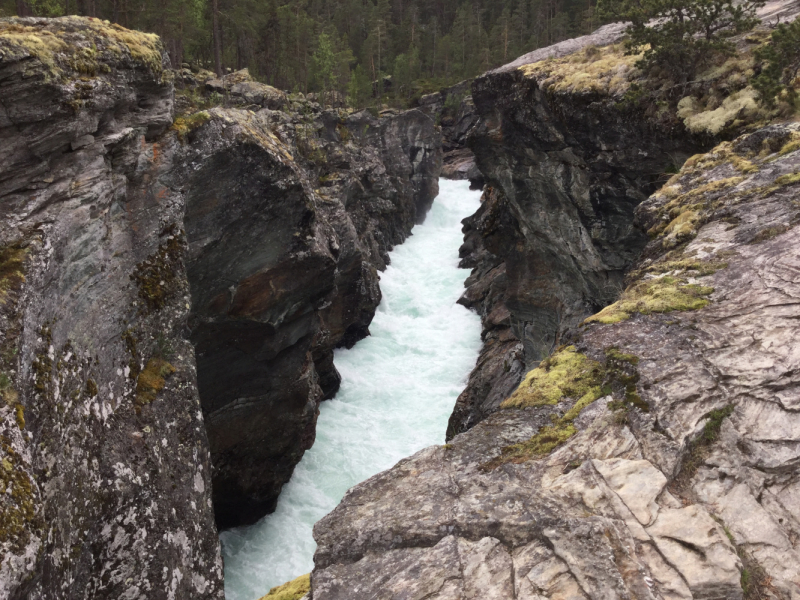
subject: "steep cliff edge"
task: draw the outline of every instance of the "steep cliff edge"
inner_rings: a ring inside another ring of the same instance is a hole
[[[0,20],[0,329],[0,598],[222,598],[222,569],[215,519],[224,525],[250,522],[269,511],[304,450],[312,444],[319,401],[334,394],[340,381],[332,361],[334,347],[353,344],[365,335],[380,298],[378,271],[386,266],[391,246],[403,241],[428,210],[437,192],[442,143],[432,120],[418,111],[373,116],[328,109],[237,75],[222,106],[173,118],[173,77],[159,39],[93,18]]]
[[[571,337],[571,331],[581,320],[614,300],[624,286],[623,277],[645,245],[647,236],[633,226],[633,210],[642,200],[664,183],[688,156],[769,122],[775,116],[756,104],[754,91],[747,83],[756,65],[752,51],[770,35],[766,25],[736,39],[736,55],[709,68],[684,87],[648,79],[635,67],[639,57],[625,55],[621,40],[626,26],[612,23],[591,34],[535,51],[474,81],[472,93],[480,119],[468,140],[487,185],[481,209],[466,224],[461,266],[474,268],[461,302],[482,314],[484,345],[479,362],[457,403],[448,428],[448,438],[469,428],[492,412],[515,388],[523,374]],[[797,1],[769,3],[758,12],[762,19],[792,19],[800,10]]]
[[[186,133],[186,148],[171,176],[170,185],[186,194],[187,266],[193,296],[189,335],[197,351],[199,385],[214,467],[214,501],[218,524],[228,526],[252,522],[274,509],[281,488],[306,450],[312,446],[319,402],[336,394],[340,379],[333,363],[333,348],[352,345],[365,336],[380,300],[377,271],[386,267],[389,250],[408,236],[414,224],[424,217],[438,191],[438,173],[441,166],[440,139],[431,119],[416,110],[375,119],[367,113],[323,110],[316,104],[297,100],[287,111],[215,109],[183,118],[192,129]]]
[[[156,181],[176,143],[159,136],[172,124],[172,84],[159,38],[84,18],[10,19],[0,23],[0,350],[0,598],[222,598],[222,567],[211,505],[211,468],[197,389],[193,347],[181,334],[189,309],[189,289],[184,266],[183,203],[162,193]]]
[[[800,297],[797,187],[800,182],[800,132],[796,125],[768,127],[689,159],[680,172],[634,211],[638,225],[652,236],[618,300],[584,322],[564,345],[532,371],[500,409],[444,447],[429,448],[351,490],[340,505],[314,528],[318,545],[312,582],[313,600],[403,595],[410,598],[651,598],[655,599],[800,597],[800,494],[797,403],[800,393],[797,314]]]

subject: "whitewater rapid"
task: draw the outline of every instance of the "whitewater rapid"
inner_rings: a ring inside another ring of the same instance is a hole
[[[283,489],[276,511],[252,526],[226,531],[221,534],[225,571],[225,600],[257,600],[275,586],[312,571],[315,545],[312,535],[313,524],[333,509],[349,488],[428,446],[443,443],[449,415],[480,352],[480,317],[457,304],[468,272],[457,268],[459,247],[462,242],[461,220],[478,210],[480,193],[469,190],[469,183],[440,180],[440,193],[423,224],[415,227],[410,238],[391,253],[391,264],[381,276],[383,298],[370,327],[371,335],[350,350],[337,350],[334,362],[342,376],[342,386],[335,399],[321,403],[315,443],[296,468],[290,481]]]

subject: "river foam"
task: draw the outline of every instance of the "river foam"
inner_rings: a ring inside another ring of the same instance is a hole
[[[416,226],[411,237],[391,253],[391,264],[381,276],[382,301],[370,328],[372,334],[351,350],[336,350],[335,363],[342,376],[342,386],[335,399],[322,403],[314,447],[306,453],[280,497],[276,511],[254,525],[222,532],[221,536],[225,566],[225,591],[227,600],[257,600],[271,588],[312,570],[315,545],[312,535],[313,524],[333,509],[349,488],[431,444],[443,443],[449,415],[475,364],[481,346],[479,317],[455,303],[463,292],[463,282],[469,272],[457,269],[458,249],[462,241],[461,220],[478,210],[480,193],[468,190],[468,182],[440,181],[440,194],[423,224]]]

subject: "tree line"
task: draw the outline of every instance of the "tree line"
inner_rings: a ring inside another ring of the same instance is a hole
[[[247,67],[256,78],[281,89],[304,92],[335,91],[348,95],[357,106],[372,102],[374,93],[401,102],[479,74],[537,48],[593,31],[599,24],[593,0],[0,0],[0,15],[41,16],[82,15],[105,19],[129,28],[156,33],[162,37],[174,66],[187,63],[204,66],[219,73]]]

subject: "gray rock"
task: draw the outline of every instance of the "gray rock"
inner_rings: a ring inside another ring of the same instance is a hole
[[[470,581],[463,555],[453,549],[462,540],[492,544],[491,577],[480,580],[489,595],[507,578],[507,554],[512,560],[515,598],[743,598],[742,572],[759,593],[779,598],[800,598],[798,445],[800,422],[795,415],[800,386],[796,309],[800,292],[797,254],[800,214],[793,201],[800,158],[797,125],[782,125],[752,135],[784,140],[770,153],[752,154],[746,137],[686,163],[682,172],[635,210],[640,226],[676,219],[670,210],[692,206],[700,215],[676,257],[672,228],[657,228],[629,280],[628,295],[643,281],[654,282],[665,275],[707,288],[709,304],[696,310],[633,315],[617,322],[587,322],[571,338],[578,350],[599,363],[612,394],[596,400],[572,422],[578,431],[546,454],[512,455],[508,449],[563,416],[577,399],[564,396],[557,405],[497,410],[446,446],[429,448],[350,490],[338,507],[314,527],[318,547],[311,587],[314,600],[342,596],[347,585],[353,599],[385,593],[380,583],[357,588],[353,582],[391,582],[392,589],[425,585],[432,597],[471,597],[464,591]],[[623,387],[615,383],[619,364],[609,348],[616,348],[635,372]],[[599,315],[608,317],[621,307],[618,303]]]
[[[352,345],[365,336],[380,299],[377,272],[386,266],[390,249],[408,236],[414,224],[423,219],[437,192],[441,158],[440,141],[432,120],[417,110],[375,119],[366,112],[353,115],[308,104],[298,113],[217,108],[190,118],[198,125],[186,134],[186,144],[171,170],[169,187],[185,194],[188,273],[192,291],[191,339],[197,352],[199,386],[214,466],[214,502],[218,525],[225,527],[253,522],[274,508],[281,489],[305,451],[313,444],[319,403],[337,392],[340,378],[333,364],[333,348]],[[245,82],[236,86],[261,86]]]
[[[193,347],[182,335],[189,309],[189,289],[184,266],[183,202],[160,185],[164,159],[174,153],[174,141],[158,137],[171,125],[173,96],[166,55],[157,37],[124,30],[95,19],[69,17],[57,19],[12,19],[0,21],[0,258],[0,371],[6,378],[0,412],[0,598],[223,598],[222,565],[211,503],[211,467],[197,388]],[[6,33],[11,26],[33,39],[46,37],[61,50],[53,56]]]

